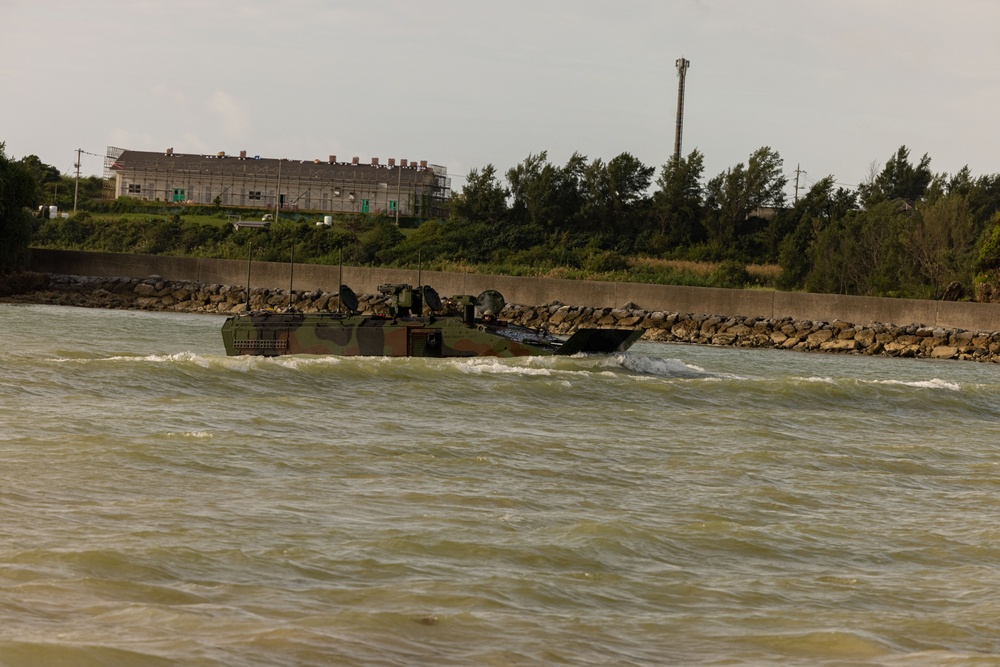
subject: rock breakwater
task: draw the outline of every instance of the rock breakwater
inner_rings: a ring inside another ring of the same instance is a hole
[[[862,325],[839,321],[825,322],[779,318],[727,317],[702,314],[645,311],[630,304],[618,309],[581,307],[555,303],[536,306],[507,305],[499,317],[524,326],[542,328],[558,334],[568,334],[581,327],[609,327],[642,329],[644,340],[748,348],[770,348],[799,351],[1000,362],[1000,332],[950,329],[919,324],[899,325],[877,323]],[[164,280],[156,275],[145,278],[106,278],[26,273],[1,279],[0,298],[7,302],[15,302],[105,308],[220,314],[238,313],[246,308],[247,290],[243,287]],[[319,312],[338,308],[338,294],[321,290],[288,292],[282,289],[254,288],[250,290],[250,307],[282,309],[291,306],[303,312]],[[383,295],[359,295],[359,309],[367,313],[385,313],[389,305]]]

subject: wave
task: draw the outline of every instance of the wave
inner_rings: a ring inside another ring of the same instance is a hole
[[[273,369],[326,373],[329,369],[338,368],[341,374],[416,374],[457,372],[469,376],[574,377],[629,377],[642,380],[667,379],[702,380],[739,380],[748,378],[738,374],[712,371],[680,359],[630,354],[520,357],[516,358],[477,357],[450,359],[375,357],[346,357],[331,355],[292,355],[272,357],[245,355],[231,356],[184,351],[170,354],[120,355],[101,357],[57,357],[49,360],[58,364],[88,365],[92,364],[153,365],[165,367],[213,369],[239,373],[251,373]]]
[[[830,385],[846,389],[854,388],[861,389],[868,387],[874,388],[878,386],[951,391],[956,392],[962,391],[963,387],[958,383],[935,378],[924,380],[878,379],[846,378],[835,378],[827,376],[811,376],[809,377],[790,377],[786,379],[777,378],[778,381],[804,385],[813,384]]]
[[[181,352],[172,354],[134,355],[117,355],[106,357],[85,356],[75,357],[60,356],[48,360],[54,363],[79,364],[86,364],[107,362],[118,363],[129,363],[140,362],[163,363],[190,362],[203,364],[214,355],[203,355],[190,352]]]
[[[630,377],[640,379],[740,379],[738,375],[709,371],[697,365],[688,363],[676,358],[662,358],[625,353],[610,355],[588,355],[529,357],[513,359],[483,358],[471,358],[454,362],[456,368],[463,373],[473,375],[516,375],[533,377],[542,376]]]
[[[896,385],[918,388],[931,389],[943,389],[953,391],[959,391],[963,388],[957,383],[935,378],[928,380],[919,380],[909,381],[889,379],[890,380],[877,380],[871,381],[875,384]]]
[[[752,386],[805,390],[811,385],[823,393],[833,390],[851,395],[878,387],[953,392],[987,388],[992,395],[994,387],[961,383],[952,379],[932,378],[895,378],[835,377],[827,375],[751,375],[713,370],[680,358],[628,353],[608,355],[590,355],[527,357],[508,359],[481,357],[450,359],[292,355],[275,357],[233,356],[183,351],[165,354],[74,357],[62,356],[48,359],[50,363],[80,365],[154,365],[166,368],[218,370],[235,373],[250,373],[278,369],[302,372],[305,377],[315,374],[327,375],[331,369],[337,369],[337,375],[345,377],[357,375],[408,376],[445,375],[456,372],[468,376],[546,377],[567,380],[574,378],[629,378],[646,382],[661,380],[695,380],[731,382]]]
[[[626,354],[616,356],[616,362],[624,368],[639,374],[658,377],[688,379],[745,379],[741,375],[710,371],[698,365],[685,362],[679,359],[643,356]]]
[[[485,375],[489,374],[500,375],[543,376],[551,376],[554,372],[554,368],[515,364],[497,358],[487,358],[482,360],[469,360],[456,364],[456,368],[462,373],[470,375]]]
[[[202,354],[188,351],[169,354],[131,355],[118,355],[106,357],[60,357],[49,359],[50,362],[62,364],[100,364],[104,363],[121,364],[194,365],[204,368],[223,368],[229,370],[244,372],[264,368],[282,367],[294,369],[314,367],[318,366],[323,367],[338,365],[343,362],[343,358],[332,356],[299,356],[265,357],[247,355],[231,356],[212,354]]]

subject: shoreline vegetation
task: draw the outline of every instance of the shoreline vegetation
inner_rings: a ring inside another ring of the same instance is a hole
[[[648,311],[627,306],[620,308],[590,308],[553,302],[539,305],[506,305],[499,318],[524,326],[541,328],[557,334],[569,334],[581,327],[612,327],[644,330],[642,340],[730,347],[773,349],[892,357],[950,359],[1000,363],[1000,332],[963,330],[914,324],[902,326],[878,323],[863,325],[839,321],[827,322],[781,318],[732,317],[707,314]],[[245,310],[248,295],[245,287],[167,280],[155,275],[145,278],[110,278],[24,272],[0,278],[0,302],[223,315]],[[305,291],[280,289],[251,288],[250,302],[253,309],[268,308],[280,310],[290,305],[303,312],[336,311],[339,302],[336,293],[319,290]],[[367,314],[387,312],[387,300],[382,295],[359,295],[359,310]]]
[[[697,150],[671,159],[657,171],[626,152],[606,161],[576,153],[564,164],[552,162],[544,150],[503,171],[491,164],[470,170],[461,192],[442,193],[442,199],[415,217],[359,206],[314,208],[315,197],[278,206],[239,188],[211,199],[175,201],[176,194],[135,183],[134,195],[108,199],[101,178],[83,181],[79,209],[74,181],[32,155],[15,162],[6,157],[0,142],[0,179],[21,185],[5,193],[0,208],[17,214],[0,217],[0,275],[30,268],[30,248],[222,259],[255,258],[262,261],[400,268],[563,279],[984,303],[1000,303],[1000,174],[974,176],[967,167],[953,174],[931,172],[929,155],[914,161],[904,144],[883,165],[872,161],[868,180],[849,190],[829,174],[788,202],[782,157],[766,145],[714,178],[705,178],[703,157]]]
[[[279,214],[275,206],[248,207],[239,192],[198,203],[170,201],[165,193],[144,193],[142,198],[103,199],[99,181],[88,185],[83,207],[72,215],[20,221],[23,244],[39,248],[233,259],[255,255],[259,260],[410,268],[508,275],[742,289],[758,288],[826,294],[976,302],[1000,302],[1000,174],[974,176],[967,167],[954,174],[933,174],[927,154],[915,162],[905,144],[855,189],[845,189],[830,174],[788,203],[783,164],[780,154],[766,145],[715,178],[704,178],[703,156],[697,151],[664,164],[654,185],[655,170],[625,152],[607,162],[575,153],[564,166],[551,161],[543,150],[504,172],[491,165],[469,171],[464,188],[439,202],[430,216],[397,217],[384,210],[317,210],[297,201]],[[36,203],[46,201],[57,172],[31,156],[11,165],[36,175]],[[27,269],[22,251],[7,269]]]
[[[740,289],[778,289],[782,269],[776,262],[672,258],[610,250],[592,245],[574,246],[567,240],[556,249],[543,245],[500,253],[470,255],[464,248],[484,246],[490,234],[485,228],[472,232],[460,221],[426,221],[427,228],[397,227],[390,219],[379,215],[363,216],[341,215],[331,227],[310,222],[315,216],[301,213],[287,214],[279,221],[264,227],[234,227],[228,218],[237,218],[202,206],[173,207],[169,210],[184,211],[155,216],[148,213],[101,214],[84,211],[64,219],[41,221],[32,239],[32,248],[244,260],[250,252],[260,261],[287,262],[292,258],[304,264],[336,265],[345,262],[361,266],[379,265],[395,268],[578,280],[659,284]],[[153,206],[117,202],[123,207],[156,210]],[[255,211],[245,211],[253,220]]]

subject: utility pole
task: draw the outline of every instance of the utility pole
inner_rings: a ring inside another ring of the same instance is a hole
[[[275,194],[275,207],[274,222],[277,223],[279,219],[280,190],[281,166],[281,161],[280,157],[278,161],[277,174],[277,182]]]
[[[675,61],[679,79],[676,124],[674,154],[674,161],[679,162],[681,155],[683,116],[686,72],[690,64],[688,60],[681,58]]]
[[[802,171],[798,163],[795,172],[796,175],[794,193],[794,204],[798,199],[798,193],[800,188],[799,184],[799,180],[800,174],[805,174],[806,172]]]
[[[82,149],[78,148],[76,161],[74,166],[76,171],[75,180],[73,213],[77,213],[78,190],[81,162],[81,157]]]

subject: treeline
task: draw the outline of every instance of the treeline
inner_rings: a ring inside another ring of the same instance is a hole
[[[932,173],[928,155],[915,162],[904,145],[855,189],[838,185],[833,176],[821,178],[792,203],[786,200],[787,181],[781,156],[768,146],[756,150],[745,161],[705,180],[703,155],[696,150],[655,170],[626,152],[606,162],[575,154],[563,165],[551,163],[545,151],[531,155],[501,175],[492,164],[471,170],[461,191],[452,196],[448,218],[404,222],[403,228],[381,215],[340,215],[333,227],[315,226],[316,215],[283,218],[268,229],[234,229],[229,225],[188,220],[200,214],[227,217],[220,207],[185,208],[139,219],[114,215],[149,210],[150,204],[132,200],[98,201],[96,182],[88,185],[85,211],[67,220],[36,221],[31,242],[41,246],[97,250],[242,258],[251,252],[262,260],[285,261],[413,266],[451,270],[468,267],[484,271],[739,287],[753,283],[818,292],[922,298],[996,298],[1000,256],[1000,175],[973,176],[967,167],[953,175]],[[668,267],[687,262],[712,262],[717,269],[699,278]],[[52,186],[58,173],[27,157],[20,165],[48,180],[36,192]],[[763,265],[780,267],[766,277],[748,269]]]
[[[534,155],[507,172],[505,185],[492,165],[470,171],[465,188],[453,200],[451,223],[484,224],[504,248],[516,248],[526,240],[535,251],[558,259],[583,244],[628,256],[642,255],[687,260],[780,265],[779,287],[817,292],[923,298],[971,296],[975,290],[985,301],[996,288],[995,274],[1000,264],[1000,174],[974,177],[966,167],[954,175],[932,173],[929,155],[911,162],[909,149],[903,145],[880,169],[873,167],[866,181],[853,190],[838,185],[832,175],[815,182],[796,202],[786,203],[786,180],[780,155],[766,146],[756,151],[747,160],[705,181],[703,155],[698,151],[663,165],[653,191],[647,194],[653,172],[626,153],[605,164],[574,155],[564,167],[549,163],[545,153]]]

